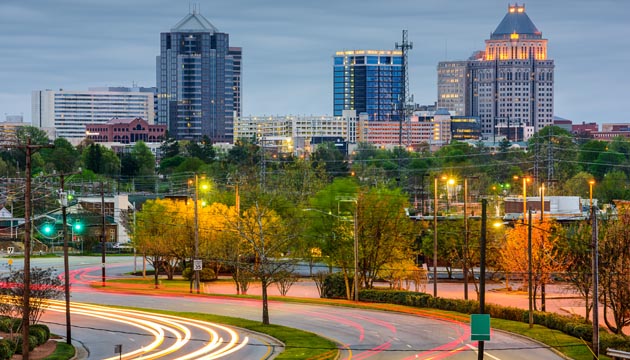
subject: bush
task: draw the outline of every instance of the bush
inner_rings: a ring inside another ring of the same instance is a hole
[[[28,339],[29,347],[30,352],[38,346],[38,341],[36,337],[31,335],[29,335]],[[15,338],[17,339],[16,347],[16,354],[22,354],[22,338],[23,337],[19,336]]]
[[[14,333],[18,331],[19,331],[21,324],[21,319],[16,319],[8,317],[6,317],[1,320],[0,321],[0,331],[10,333]]]
[[[45,340],[44,342],[49,340],[50,338],[50,330],[47,325],[41,324],[34,324],[29,327],[29,330],[36,328],[41,329],[44,331],[45,335]]]
[[[326,276],[322,285],[322,297],[327,298],[347,298],[345,281],[342,273],[333,273]],[[353,284],[353,278],[348,278],[349,284]]]
[[[12,342],[6,339],[1,339],[0,342],[0,360],[10,360],[14,353],[14,348],[15,344]]]
[[[206,267],[199,271],[200,279],[201,282],[206,282],[213,281],[217,279],[216,275],[213,269]],[[192,276],[193,276],[193,272],[192,268],[187,268],[183,270],[182,275],[184,279],[190,281]]]
[[[49,337],[49,331],[47,331],[47,326],[45,329],[44,325],[31,325],[31,327],[29,327],[29,335],[35,337],[37,340],[37,345],[41,345],[48,341]]]
[[[479,308],[479,302],[455,299],[435,298],[427,294],[407,291],[378,289],[360,290],[360,300],[365,301],[388,303],[418,307],[424,307],[470,314],[477,313]],[[583,318],[558,315],[560,314],[535,311],[533,316],[534,323],[552,329],[561,331],[571,336],[590,342],[592,338],[592,325],[584,322]],[[492,318],[496,318],[527,323],[529,322],[529,311],[513,307],[508,307],[492,304],[486,304],[486,313],[490,314]],[[630,351],[630,338],[623,335],[608,334],[604,329],[600,334],[600,348],[604,349],[609,347],[615,349],[626,351]]]

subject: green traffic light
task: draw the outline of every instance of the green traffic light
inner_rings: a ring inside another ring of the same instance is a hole
[[[80,232],[82,230],[83,226],[81,223],[75,223],[74,226],[74,231],[76,232]]]
[[[48,224],[46,224],[42,229],[43,233],[47,235],[48,235],[52,234],[53,230],[54,230],[52,225]]]

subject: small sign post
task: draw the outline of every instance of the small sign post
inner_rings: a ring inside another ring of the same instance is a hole
[[[474,341],[490,341],[490,314],[471,314],[470,322],[471,326],[471,340]]]
[[[119,344],[115,345],[115,349],[114,353],[116,354],[119,354],[119,359],[123,358],[122,357],[122,344]]]
[[[202,260],[200,259],[195,259],[193,262],[193,270],[196,271],[201,271],[202,269]]]

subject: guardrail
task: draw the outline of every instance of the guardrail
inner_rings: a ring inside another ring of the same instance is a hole
[[[627,352],[613,349],[607,348],[606,351],[606,355],[613,357],[613,359],[630,359],[630,352]]]

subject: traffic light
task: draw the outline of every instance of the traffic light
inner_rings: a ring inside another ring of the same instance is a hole
[[[44,224],[42,228],[41,229],[42,233],[47,236],[51,236],[53,234],[54,230],[54,225],[50,224]]]
[[[83,224],[79,221],[76,221],[74,225],[73,224],[73,229],[74,233],[78,233],[82,232],[83,228]]]

